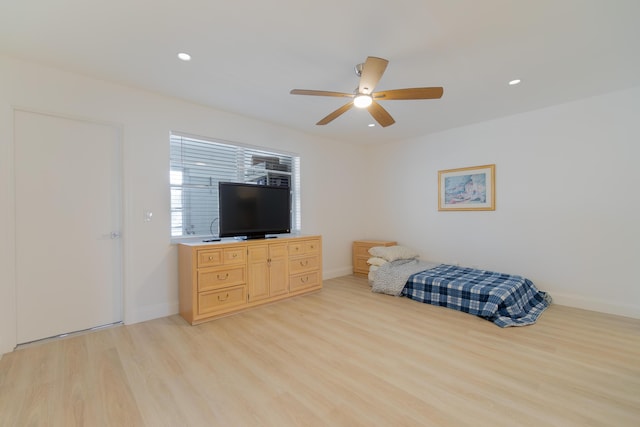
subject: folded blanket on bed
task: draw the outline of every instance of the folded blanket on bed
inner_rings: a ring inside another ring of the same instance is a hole
[[[415,259],[401,259],[389,262],[382,265],[377,269],[373,275],[372,291],[397,296],[401,294],[403,289],[406,284],[407,280],[412,274],[436,267],[438,264],[431,263]]]
[[[542,311],[548,307],[551,302],[551,297],[546,293],[538,290],[530,280],[520,276],[448,265],[439,265],[438,267],[411,275],[406,283],[402,294],[412,299],[422,302],[447,307],[479,316],[491,321],[500,327],[521,326],[535,323]]]

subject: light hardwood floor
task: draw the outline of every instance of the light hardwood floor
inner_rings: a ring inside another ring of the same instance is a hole
[[[474,316],[409,300],[371,293],[366,279],[350,276],[325,281],[321,292],[273,304],[193,327],[175,316],[34,345],[5,355],[0,362],[0,426],[6,426],[387,426],[640,426],[640,320],[552,305],[534,326],[503,329]]]

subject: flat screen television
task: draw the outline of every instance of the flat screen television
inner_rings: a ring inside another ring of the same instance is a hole
[[[291,229],[291,200],[289,187],[261,185],[246,183],[219,182],[219,225],[220,237],[245,237],[249,239],[264,238],[268,235],[289,233]]]

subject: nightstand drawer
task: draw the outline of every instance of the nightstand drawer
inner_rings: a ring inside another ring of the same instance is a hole
[[[396,245],[396,241],[367,240],[362,240],[358,241],[354,241],[353,244],[352,256],[353,270],[354,274],[364,276],[368,275],[369,269],[367,261],[371,256],[368,252],[370,248],[377,246],[392,246]]]
[[[355,256],[364,257],[369,258],[370,256],[369,251],[368,253],[369,248],[374,246],[368,245],[356,245],[355,244],[354,249]]]
[[[370,267],[367,263],[368,258],[356,258],[354,266],[354,270],[360,272],[368,272]]]

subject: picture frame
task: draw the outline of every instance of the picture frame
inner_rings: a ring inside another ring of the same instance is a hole
[[[438,171],[438,211],[491,211],[495,210],[495,164],[486,165],[443,170]]]

